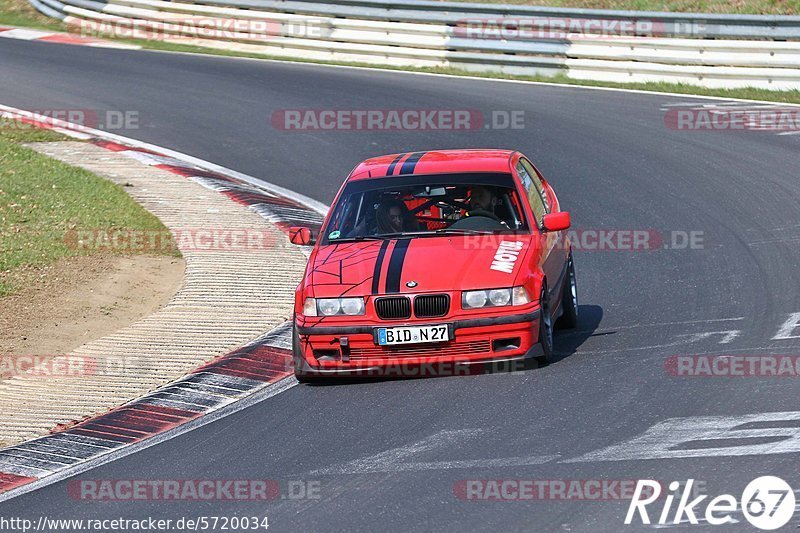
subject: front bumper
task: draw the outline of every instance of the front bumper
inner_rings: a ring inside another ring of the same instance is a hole
[[[451,340],[442,343],[414,344],[389,347],[377,345],[374,339],[375,327],[394,327],[408,325],[420,325],[420,323],[367,325],[319,325],[311,326],[295,325],[294,353],[296,373],[308,376],[363,375],[412,375],[433,374],[438,375],[465,374],[484,369],[485,364],[495,367],[543,355],[538,340],[539,308],[524,312],[490,317],[443,320],[428,323],[448,324]]]

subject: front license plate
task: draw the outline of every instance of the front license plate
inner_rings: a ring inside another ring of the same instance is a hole
[[[444,342],[449,340],[448,325],[433,325],[431,326],[399,327],[391,328],[377,328],[377,339],[379,345],[389,345],[440,342]]]

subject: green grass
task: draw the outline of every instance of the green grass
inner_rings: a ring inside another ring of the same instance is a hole
[[[57,31],[66,31],[66,26],[58,20],[45,16],[37,11],[25,0],[0,0],[0,26],[16,26],[40,29],[51,29]]]
[[[479,0],[484,3],[499,3],[536,6],[545,6],[575,8],[650,11],[706,13],[735,14],[758,14],[797,15],[800,11],[800,0],[647,0]],[[476,0],[455,0],[472,2]]]
[[[678,12],[707,13],[752,14],[795,15],[800,14],[800,0],[630,0],[477,0],[483,3],[492,3],[575,8]],[[52,29],[64,29],[63,24],[40,14],[28,4],[27,0],[0,0],[0,24],[14,25]],[[456,0],[461,1],[475,2],[476,0]]]
[[[70,166],[40,154],[19,144],[25,142],[56,141],[66,139],[61,135],[45,130],[22,130],[0,129],[0,296],[6,296],[24,287],[27,272],[32,268],[44,266],[63,258],[94,253],[109,253],[105,250],[81,249],[70,245],[66,237],[70,231],[91,230],[133,229],[167,231],[159,220],[136,203],[122,187],[82,169]],[[148,250],[148,253],[177,255],[177,251],[168,250]]]

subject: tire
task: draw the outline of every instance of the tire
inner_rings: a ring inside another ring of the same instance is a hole
[[[303,371],[303,368],[306,364],[303,356],[296,325],[293,318],[292,350],[294,369],[294,373],[295,377],[299,383],[309,383],[315,381],[315,377]]]
[[[295,377],[299,383],[304,384],[313,383],[318,378],[312,377],[304,373],[299,372],[295,369]]]
[[[576,327],[578,322],[578,301],[576,276],[572,254],[570,253],[567,264],[567,272],[562,293],[562,299],[561,303],[562,311],[561,317],[556,321],[556,329],[571,329]]]
[[[553,359],[553,320],[551,314],[547,288],[546,284],[543,283],[540,296],[540,310],[538,340],[542,348],[542,355],[536,358],[537,362],[542,366],[551,363]]]

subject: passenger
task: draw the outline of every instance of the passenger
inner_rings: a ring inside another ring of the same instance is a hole
[[[419,229],[416,219],[410,212],[404,202],[400,200],[389,200],[381,203],[377,210],[377,224],[378,234],[399,233],[409,231],[416,231]]]

